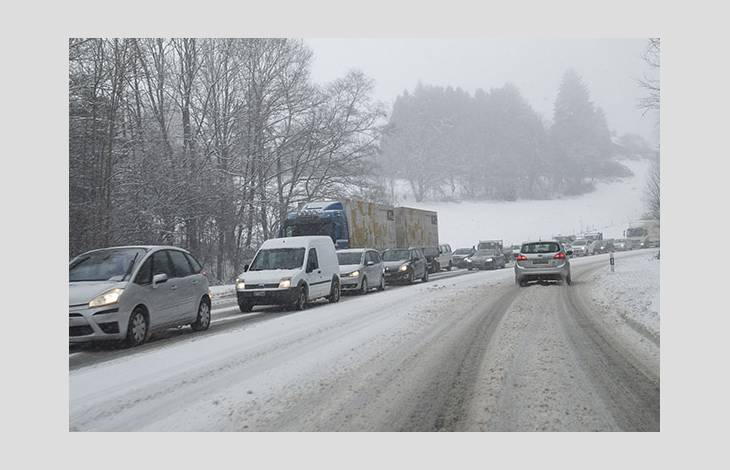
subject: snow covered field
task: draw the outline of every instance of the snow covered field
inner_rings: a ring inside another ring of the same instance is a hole
[[[617,313],[625,320],[644,331],[653,338],[658,339],[660,330],[660,307],[659,303],[660,285],[660,260],[656,258],[657,250],[643,250],[641,256],[626,258],[617,258],[615,269],[613,273],[607,268],[594,273],[596,288],[591,291],[592,300],[607,310]]]
[[[596,191],[583,195],[552,200],[521,200],[513,202],[499,202],[495,201],[448,203],[428,202],[418,203],[411,197],[400,197],[399,205],[437,211],[439,219],[439,241],[451,244],[452,248],[471,247],[480,239],[502,239],[507,244],[518,244],[526,240],[573,234],[586,230],[598,230],[603,232],[605,238],[620,238],[630,222],[640,218],[645,210],[643,195],[647,173],[651,164],[647,160],[621,162],[633,171],[634,176],[613,182],[596,183]]]

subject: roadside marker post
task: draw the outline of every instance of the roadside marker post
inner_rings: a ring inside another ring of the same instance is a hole
[[[614,253],[612,252],[611,251],[609,260],[610,262],[610,270],[613,274],[614,270],[615,261],[614,258]]]

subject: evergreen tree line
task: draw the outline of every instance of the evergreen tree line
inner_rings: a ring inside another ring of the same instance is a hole
[[[603,111],[592,103],[588,89],[574,70],[568,70],[563,77],[557,96],[551,123],[547,123],[530,105],[515,85],[509,84],[486,92],[480,89],[471,94],[457,88],[419,85],[413,92],[405,92],[396,99],[389,122],[381,141],[380,163],[392,182],[396,179],[406,179],[417,201],[476,199],[514,200],[519,198],[540,199],[582,193],[592,190],[595,179],[629,176],[631,171],[616,161],[616,157],[627,153],[621,142],[631,146],[631,152],[643,152],[648,148],[640,137],[628,134],[614,143]]]
[[[275,235],[287,211],[301,202],[355,193],[367,198],[373,187],[369,182],[385,112],[372,98],[373,82],[357,71],[325,85],[315,85],[309,77],[312,53],[300,40],[280,39],[70,39],[69,46],[69,249],[71,257],[92,248],[129,244],[174,244],[188,249],[206,265],[214,281],[231,281],[261,241]]]

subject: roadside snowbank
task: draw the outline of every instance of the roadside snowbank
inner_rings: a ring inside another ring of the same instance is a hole
[[[639,256],[623,257],[616,257],[615,272],[611,273],[608,267],[596,273],[594,288],[591,293],[593,300],[605,308],[617,312],[625,320],[635,328],[643,329],[657,340],[660,335],[660,306],[659,302],[660,288],[660,260],[656,258],[657,250],[647,250]]]

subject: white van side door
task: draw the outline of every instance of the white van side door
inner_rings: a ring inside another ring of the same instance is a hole
[[[325,280],[323,278],[322,270],[320,266],[316,247],[311,247],[308,251],[306,264],[305,275],[309,288],[309,298],[312,299],[318,298],[328,294],[329,288],[329,283]]]

